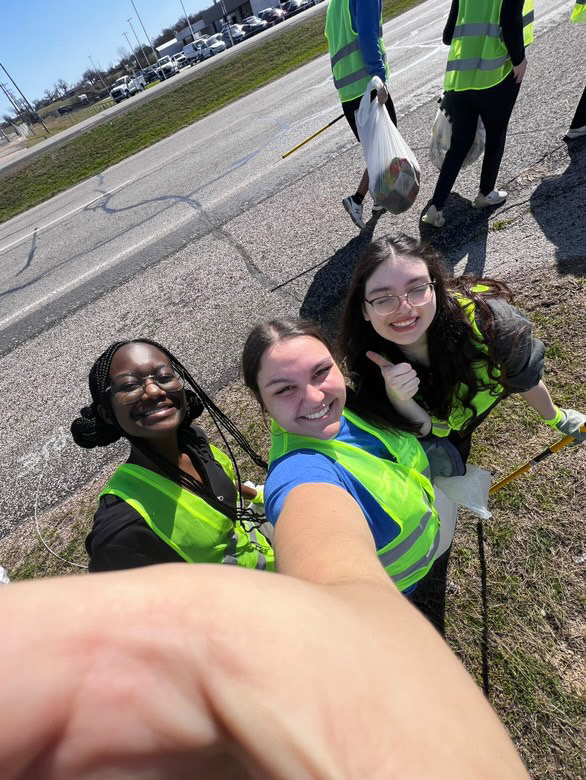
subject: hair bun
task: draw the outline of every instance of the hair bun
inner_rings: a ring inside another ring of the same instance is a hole
[[[97,446],[106,446],[116,441],[120,438],[120,434],[115,427],[105,422],[98,412],[95,404],[81,408],[80,415],[72,423],[70,429],[73,439],[77,445],[87,449],[91,449]]]

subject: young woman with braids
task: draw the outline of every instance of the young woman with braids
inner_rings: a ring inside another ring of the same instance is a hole
[[[177,359],[165,348],[147,339],[113,343],[96,361],[88,375],[92,404],[84,408],[70,428],[77,444],[85,448],[108,445],[123,437],[130,442],[130,453],[126,462],[119,466],[101,492],[93,528],[86,541],[91,571],[102,571],[179,561],[235,564],[249,568],[274,569],[272,546],[248,516],[237,488],[241,483],[236,463],[210,444],[203,430],[191,423],[206,407],[232,456],[223,432],[228,432],[258,465],[265,465],[228,417],[222,413]],[[248,490],[248,498],[254,497],[255,491]],[[237,469],[235,481],[232,461]]]
[[[586,419],[580,412],[555,407],[543,381],[544,345],[531,335],[532,325],[512,304],[512,293],[503,282],[466,276],[453,279],[448,277],[437,253],[431,248],[405,235],[383,237],[371,243],[356,266],[345,308],[341,338],[341,349],[355,386],[352,407],[367,419],[386,419],[393,422],[398,413],[414,421],[423,422],[422,431],[452,442],[466,461],[470,450],[472,433],[502,398],[512,393],[519,393],[546,423],[581,443],[586,437],[580,430]]]

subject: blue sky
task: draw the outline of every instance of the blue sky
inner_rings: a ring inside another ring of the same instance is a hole
[[[89,55],[104,68],[119,59],[118,47],[129,48],[122,34],[125,30],[132,44],[137,43],[126,20],[131,16],[133,25],[142,43],[145,38],[130,0],[1,0],[0,21],[0,60],[30,102],[43,96],[44,91],[61,78],[69,83],[77,81],[90,65]],[[134,0],[148,33],[153,39],[163,28],[173,25],[183,13],[180,0]],[[187,12],[192,13],[212,5],[213,0],[183,0]],[[2,93],[0,99],[0,116],[9,110],[9,105]],[[5,74],[0,68],[0,82],[9,82]]]

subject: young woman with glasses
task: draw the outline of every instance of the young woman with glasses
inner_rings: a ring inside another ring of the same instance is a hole
[[[356,267],[345,308],[341,338],[341,349],[355,387],[353,402],[357,411],[366,418],[397,424],[397,414],[416,422],[423,422],[422,430],[452,442],[466,461],[470,450],[472,433],[502,398],[512,393],[519,393],[546,423],[580,442],[586,437],[579,429],[586,421],[582,413],[555,406],[543,381],[544,345],[532,336],[530,322],[511,305],[512,293],[503,282],[466,276],[449,278],[438,255],[432,248],[404,235],[378,239],[370,244]]]
[[[101,492],[92,530],[86,541],[90,571],[105,571],[169,562],[229,563],[257,569],[273,569],[272,546],[243,507],[241,493],[254,500],[255,491],[242,487],[236,463],[210,444],[204,430],[191,423],[206,408],[232,455],[223,433],[228,432],[258,465],[265,465],[228,417],[220,411],[177,359],[165,348],[147,339],[114,343],[96,360],[88,376],[92,404],[83,408],[71,427],[74,442],[85,448],[108,445],[124,437],[130,444],[129,457],[116,470]]]

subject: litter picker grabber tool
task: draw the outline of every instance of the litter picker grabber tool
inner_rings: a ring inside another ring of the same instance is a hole
[[[282,155],[283,159],[289,156],[300,148],[307,143],[330,127],[335,123],[344,117],[344,114],[341,114],[323,127],[308,137],[300,143]]]
[[[543,451],[532,459],[498,482],[494,485],[490,487],[489,494],[493,494],[497,492],[503,487],[521,475],[525,473],[538,463],[564,448],[573,441],[573,437],[567,435]],[[586,433],[586,426],[582,426],[579,431]]]

